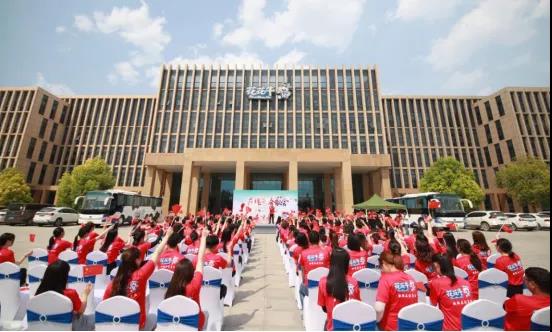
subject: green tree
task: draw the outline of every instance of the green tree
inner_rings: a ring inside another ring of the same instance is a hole
[[[425,192],[431,192],[454,193],[463,198],[471,200],[476,205],[481,203],[484,197],[484,192],[475,180],[475,176],[470,170],[466,169],[462,163],[451,157],[442,158],[434,162],[432,166],[425,172],[423,177],[420,182],[420,189]]]
[[[22,173],[14,168],[7,168],[0,172],[0,206],[5,206],[13,202],[20,202],[27,203],[32,201],[31,191],[29,186],[26,182]]]
[[[507,193],[521,204],[525,205],[542,203],[546,200],[549,200],[550,192],[550,168],[544,161],[532,158],[522,158],[510,163],[497,172],[497,185],[502,188],[506,189]]]
[[[115,179],[109,166],[103,159],[98,157],[88,160],[83,164],[75,167],[71,173],[65,172],[59,182],[58,191],[58,206],[73,206],[76,197],[84,195],[87,191],[96,190],[104,190],[112,188],[115,184]]]

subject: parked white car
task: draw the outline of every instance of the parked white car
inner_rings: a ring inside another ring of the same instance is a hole
[[[36,213],[33,219],[33,223],[40,225],[44,225],[51,224],[57,226],[61,226],[68,223],[78,223],[78,213],[74,210],[70,208],[64,207],[48,207],[40,210]]]
[[[492,229],[500,229],[504,224],[509,224],[507,219],[503,212],[499,211],[473,211],[466,215],[465,220],[465,229],[479,229],[483,231],[488,231]]]
[[[4,223],[5,221],[6,216],[7,212],[7,209],[4,209],[0,210],[0,223]]]
[[[536,218],[537,226],[537,230],[544,229],[550,229],[550,214],[548,213],[533,213],[535,214],[531,214]]]
[[[537,223],[536,219],[532,214],[526,213],[508,213],[504,215],[508,218],[508,222],[512,225],[513,230],[515,231],[523,229],[530,231],[537,229]]]

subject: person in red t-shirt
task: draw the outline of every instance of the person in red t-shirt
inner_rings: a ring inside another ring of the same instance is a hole
[[[79,327],[74,330],[92,330],[94,326],[86,326],[86,320],[81,316],[84,312],[87,306],[88,297],[93,288],[92,284],[88,283],[80,296],[75,289],[67,288],[68,277],[70,269],[70,265],[66,262],[61,260],[56,260],[46,268],[44,275],[39,286],[36,291],[35,296],[49,291],[53,291],[63,295],[69,298],[73,305],[73,311],[76,315],[73,323],[74,327]]]
[[[511,298],[516,294],[523,294],[524,274],[524,269],[520,258],[513,250],[511,242],[507,239],[501,238],[496,243],[497,251],[502,255],[495,261],[495,268],[505,272],[508,276],[508,282],[507,297]]]
[[[299,258],[302,252],[309,247],[309,245],[307,237],[302,233],[297,231],[297,235],[295,239],[296,244],[295,248],[291,254],[294,260],[295,260],[295,263],[298,267],[298,264]]]
[[[404,272],[404,264],[401,255],[393,254],[398,250],[392,250],[381,253],[379,261],[382,273],[376,295],[376,301],[374,308],[376,311],[380,329],[388,331],[396,331],[398,326],[398,312],[403,308],[407,306],[418,302],[418,292],[415,281],[412,277]],[[392,242],[391,247],[397,245]]]
[[[360,301],[360,292],[358,282],[349,275],[350,265],[349,261],[350,257],[346,250],[339,248],[332,250],[331,256],[329,272],[327,277],[322,277],[319,282],[319,286],[317,303],[327,315],[325,326],[325,331],[333,331],[333,313],[334,307],[338,304],[352,299]]]
[[[166,269],[171,271],[175,271],[176,266],[178,262],[182,260],[184,257],[179,250],[178,245],[182,240],[182,236],[180,232],[174,232],[169,238],[167,244],[167,248],[160,254],[158,269]]]
[[[483,265],[484,270],[488,268],[487,261],[488,257],[492,255],[492,251],[487,243],[485,236],[482,232],[478,231],[473,231],[472,234],[473,243],[472,248],[473,252],[478,255]]]
[[[219,255],[217,248],[219,241],[218,237],[214,235],[209,235],[206,240],[206,251],[203,264],[206,266],[210,266],[217,269],[224,269],[231,264],[233,255],[232,254],[232,243],[229,243],[226,249],[227,254],[228,254],[226,259]],[[197,262],[198,258],[196,256],[195,261]]]
[[[456,260],[454,264],[457,267],[465,271],[468,275],[468,280],[470,284],[472,295],[473,300],[478,300],[478,279],[479,273],[483,270],[483,266],[481,261],[479,257],[472,251],[472,248],[468,240],[463,239],[459,239],[457,242],[458,249],[460,253],[460,256]]]
[[[275,208],[273,203],[272,200],[269,204],[269,224],[274,224],[274,222]]]
[[[205,314],[201,311],[200,298],[200,292],[202,285],[202,274],[204,265],[203,262],[206,245],[206,240],[209,233],[207,230],[203,230],[197,258],[197,263],[195,266],[195,272],[193,263],[186,258],[181,259],[175,266],[174,273],[166,292],[165,299],[178,295],[183,295],[195,301],[199,307],[199,317],[198,328],[200,331],[204,327],[205,321]]]
[[[32,254],[32,251],[25,254],[20,260],[16,261],[14,253],[11,248],[15,240],[15,235],[12,233],[3,233],[0,237],[0,263],[9,262],[17,265],[21,265],[26,258]],[[25,268],[20,268],[20,285],[22,286],[26,283],[27,271]]]
[[[197,254],[199,250],[199,236],[197,232],[198,231],[192,231],[189,236],[190,242],[186,248],[185,253],[186,254],[190,254],[197,255]]]
[[[438,306],[444,315],[443,331],[458,331],[462,329],[461,318],[461,312],[465,305],[473,301],[471,293],[470,284],[465,280],[455,276],[454,268],[448,257],[444,255],[437,255],[433,257],[434,267],[439,276],[431,281],[429,285],[430,300],[433,306]]]
[[[116,262],[117,258],[121,252],[127,245],[123,239],[118,236],[118,224],[114,224],[111,228],[107,233],[104,241],[101,246],[99,250],[107,254],[107,261],[108,263],[106,271],[107,275],[117,266]]]
[[[121,264],[117,271],[116,275],[112,281],[106,288],[103,299],[107,299],[113,296],[125,296],[137,301],[140,307],[140,316],[139,325],[142,330],[146,324],[146,309],[145,307],[147,282],[158,264],[158,259],[161,253],[164,249],[169,238],[173,233],[173,229],[169,228],[164,238],[151,256],[149,261],[142,265],[141,253],[139,249],[135,247],[131,247],[125,250],[121,256]]]
[[[429,242],[429,241],[422,232],[416,235],[416,240],[415,244],[416,250],[415,249],[416,255],[415,270],[416,270],[424,274],[428,279],[430,281],[438,276],[434,268],[432,259],[435,254],[432,247]]]
[[[525,284],[532,295],[527,295],[517,294],[504,302],[504,310],[506,311],[505,326],[505,331],[527,331],[531,330],[531,317],[535,311],[550,306],[550,272],[542,268],[532,267],[525,270]]]
[[[319,267],[324,267],[329,268],[330,264],[330,251],[320,246],[320,237],[318,232],[311,231],[309,234],[309,247],[301,252],[298,261],[298,265],[301,269],[303,283],[301,285],[299,290],[301,303],[303,303],[304,297],[308,295],[308,283],[307,276],[310,271]]]
[[[347,242],[347,247],[349,251],[349,263],[348,276],[352,276],[356,272],[361,270],[367,267],[367,261],[370,254],[366,251],[362,250],[360,240],[358,234],[349,235]]]
[[[103,233],[100,235],[94,232],[94,224],[90,223],[87,223],[79,229],[79,230],[73,241],[73,251],[77,252],[78,258],[78,263],[83,265],[86,264],[86,257],[89,253],[93,251],[96,241],[102,238],[107,233],[109,229],[104,229]]]
[[[132,232],[131,236],[133,241],[132,245],[138,249],[140,253],[140,259],[143,261],[147,255],[148,251],[156,246],[160,242],[162,238],[162,234],[155,239],[155,241],[151,242],[146,239],[146,231],[145,231],[139,227]]]
[[[60,253],[72,247],[72,243],[68,241],[63,239],[65,233],[63,227],[56,227],[53,232],[53,235],[50,237],[48,247],[47,245],[48,255],[48,264],[52,264],[53,262],[57,261]]]

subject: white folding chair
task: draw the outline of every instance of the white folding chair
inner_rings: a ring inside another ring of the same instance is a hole
[[[289,250],[290,254],[288,256],[289,265],[288,282],[289,287],[294,287],[295,283],[295,279],[297,270],[297,266],[296,265],[295,260],[293,257],[293,252],[297,247],[297,245],[292,245]]]
[[[135,300],[122,296],[114,296],[99,303],[95,312],[95,331],[139,331],[140,308],[139,305]]]
[[[480,299],[467,304],[462,310],[461,320],[462,326],[462,330],[491,331],[497,331],[504,330],[504,322],[505,312],[500,304],[484,299]]]
[[[213,331],[220,331],[223,324],[223,303],[220,297],[220,290],[222,283],[222,272],[219,270],[205,265],[203,273],[203,284],[200,291],[200,302],[204,311],[208,313],[206,330]]]
[[[497,253],[490,255],[487,259],[487,268],[494,268],[495,264],[496,264],[496,260],[501,256],[499,253]]]
[[[29,301],[27,308],[27,322],[28,330],[34,331],[38,330],[43,331],[72,331],[73,309],[73,305],[70,299],[65,296],[54,291],[49,291],[32,297]]]
[[[245,266],[247,264],[249,256],[249,251],[247,246],[247,242],[245,241],[243,241],[241,245],[241,247],[243,255],[243,265]]]
[[[421,283],[425,285],[427,287],[429,282],[427,276],[419,271],[418,271],[414,269],[409,269],[404,272],[413,277],[416,283]],[[420,290],[418,292],[418,302],[421,303],[428,303],[428,299],[426,294],[427,293]]]
[[[373,255],[367,258],[367,268],[374,269],[379,269],[379,255]]]
[[[537,310],[534,312],[531,318],[531,331],[550,331],[550,306],[548,306],[548,307]]]
[[[311,271],[307,274],[308,290],[308,296],[304,297],[303,310],[305,329],[308,331],[320,331],[324,329],[324,324],[327,316],[318,304],[319,280],[328,275],[329,269],[324,267],[320,267]]]
[[[377,270],[365,268],[354,273],[353,278],[357,280],[360,290],[360,295],[362,302],[370,305],[374,305],[376,301],[376,296],[380,278],[381,278],[381,273]]]
[[[28,256],[28,267],[29,269],[34,266],[37,265],[47,265],[48,263],[48,252],[46,249],[40,248],[34,248],[30,256]]]
[[[184,241],[181,241],[178,245],[179,251],[181,254],[185,254],[186,252],[186,248],[187,250],[188,245],[185,244]]]
[[[86,265],[99,265],[103,266],[103,270],[102,274],[95,277],[94,288],[94,292],[103,295],[103,293],[109,280],[108,276],[106,274],[107,270],[108,260],[107,254],[99,250],[95,250],[87,254],[86,259]]]
[[[197,256],[198,255],[192,254],[186,254],[183,256],[191,262],[194,262],[192,261],[196,260]]]
[[[36,291],[40,284],[44,275],[46,268],[47,270],[47,265],[37,264],[28,269],[28,276],[29,292],[29,296],[32,297],[35,295]]]
[[[467,272],[460,268],[456,266],[454,266],[455,277],[459,278],[467,280],[468,279],[468,275]]]
[[[479,299],[487,299],[496,303],[502,305],[507,298],[508,277],[506,273],[494,268],[489,269],[481,272],[478,277],[479,295]]]
[[[173,276],[173,271],[165,269],[161,269],[153,272],[148,282],[149,292],[149,313],[155,315],[157,312],[157,308],[159,304],[164,300],[165,294],[167,290],[171,280]]]
[[[72,288],[76,290],[78,294],[82,294],[88,283],[94,284],[95,280],[95,276],[84,276],[83,269],[83,265],[79,265],[71,267],[68,278],[68,288]],[[90,292],[87,301],[87,306],[85,310],[84,315],[92,315],[94,312],[96,303],[95,300],[95,296],[94,292]]]
[[[231,307],[233,305],[233,301],[235,296],[235,286],[232,274],[232,268],[229,264],[225,269],[222,269],[222,284],[226,286],[227,290],[225,297],[223,301],[224,305]],[[222,257],[226,260],[230,257],[227,253],[218,253],[218,255]]]
[[[58,257],[61,260],[65,261],[72,266],[78,265],[78,256],[76,252],[72,250],[66,250],[62,252],[61,252]]]
[[[239,261],[240,261],[240,259],[241,247],[239,243],[234,246],[233,251],[233,260],[236,272],[234,278],[235,287],[239,287],[241,281],[242,265]]]
[[[377,244],[373,246],[372,250],[372,254],[375,255],[381,255],[381,252],[382,254],[384,250],[384,246],[380,244]]]
[[[20,267],[15,264],[8,262],[0,263],[0,321],[10,321],[14,320],[19,309],[20,303]]]
[[[408,269],[414,269],[415,265],[417,259],[416,256],[410,253],[408,253],[409,258],[409,262]]]
[[[376,331],[376,314],[375,310],[371,305],[355,300],[350,300],[336,305],[333,310],[333,331]]]
[[[301,274],[297,274],[296,277],[294,287],[294,293],[297,304],[298,310],[302,310],[303,308],[300,297],[300,288],[303,281],[302,280]],[[297,270],[298,272],[298,268],[297,266]]]
[[[199,327],[199,307],[197,303],[191,299],[181,295],[177,295],[162,301],[159,305],[157,311],[157,331],[198,331]]]
[[[425,303],[417,303],[405,307],[400,310],[398,314],[398,331],[441,331],[442,329],[444,317],[443,313],[437,308]]]

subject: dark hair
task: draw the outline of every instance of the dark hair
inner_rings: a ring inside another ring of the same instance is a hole
[[[473,266],[479,271],[482,271],[483,267],[480,258],[473,251],[471,246],[468,240],[462,239],[458,239],[457,244],[458,250],[462,253],[470,256],[470,261]]]
[[[94,227],[94,224],[90,222],[88,222],[80,228],[77,234],[74,239],[73,244],[73,250],[76,251],[78,245],[78,241],[83,238],[88,234],[91,232]]]
[[[62,260],[58,260],[47,266],[45,271],[41,282],[39,286],[36,291],[35,296],[45,292],[50,291],[54,291],[62,295],[67,286],[68,276],[70,269],[70,265],[66,262]]]
[[[432,258],[435,253],[428,240],[426,237],[417,236],[415,241],[416,255],[417,260],[421,261],[425,263],[432,263]]]
[[[165,294],[165,299],[178,295],[186,296],[186,287],[192,280],[194,276],[194,268],[192,262],[186,258],[184,258],[178,262],[175,267],[174,273]]]
[[[354,230],[354,225],[352,223],[348,223],[343,226],[343,233],[347,235],[349,235],[353,234]]]
[[[305,234],[301,232],[299,232],[295,238],[295,243],[300,247],[304,249],[306,249],[309,247],[309,243],[307,238]]]
[[[47,248],[47,250],[51,250],[55,244],[56,239],[60,237],[63,233],[64,235],[64,229],[61,227],[56,227],[53,231],[53,235],[50,237],[49,242]]]
[[[484,233],[483,233],[480,231],[473,231],[472,233],[472,237],[474,244],[478,246],[480,250],[485,251],[491,250],[488,244],[487,243]]]
[[[459,255],[458,251],[455,237],[454,236],[451,232],[446,232],[443,237],[447,250],[447,255],[448,257],[451,261],[455,259]]]
[[[352,234],[348,236],[347,242],[347,246],[349,250],[356,251],[360,251],[361,249],[361,242],[359,236],[356,234]]]
[[[336,232],[332,230],[330,230],[329,237],[331,247],[335,249],[335,248],[339,248],[339,241],[338,236]]]
[[[102,245],[99,250],[103,252],[108,252],[106,251],[110,248],[109,247],[117,237],[118,235],[118,224],[114,224],[114,225],[107,233],[105,237],[105,239]]]
[[[192,241],[193,242],[197,241],[199,238],[199,236],[197,232],[196,231],[192,231],[190,235],[190,238]]]
[[[382,267],[384,262],[390,265],[392,265],[398,270],[404,270],[404,263],[400,254],[399,255],[395,254],[391,251],[385,251],[380,255],[379,260],[380,267]]]
[[[132,275],[139,267],[136,261],[140,256],[140,251],[135,247],[131,247],[125,250],[124,250],[121,256],[121,264],[119,267],[116,275],[112,282],[111,296],[115,296],[119,295],[126,296],[128,283]]]
[[[141,241],[145,239],[146,233],[143,229],[137,229],[133,232],[132,236],[133,240],[133,245],[135,246],[139,245]]]
[[[504,253],[507,253],[510,258],[514,258],[515,254],[515,252],[513,252],[513,248],[511,243],[508,239],[502,238],[501,238],[497,240],[496,244],[500,251]]]
[[[318,245],[320,242],[320,237],[318,232],[314,231],[310,231],[309,234],[308,238],[311,245]]]
[[[228,227],[222,232],[220,242],[224,243],[223,244],[223,248],[225,248],[227,247],[227,243],[231,241],[232,239],[232,235],[234,231],[234,227]]]
[[[15,235],[12,233],[2,233],[4,234],[0,235],[0,247],[5,245],[8,241],[12,241],[12,244],[15,240]]]
[[[402,250],[401,246],[397,240],[391,240],[389,243],[389,251],[394,255],[402,256]]]
[[[433,256],[433,263],[438,264],[440,268],[441,274],[442,275],[448,277],[451,281],[451,286],[453,286],[457,281],[457,277],[456,277],[453,265],[451,261],[447,256],[438,254]]]
[[[176,248],[178,245],[182,240],[182,234],[179,232],[173,232],[169,237],[167,241],[167,246],[171,248]]]
[[[327,293],[338,301],[343,302],[347,300],[348,294],[347,273],[348,273],[350,257],[346,250],[339,248],[333,250],[331,254],[329,272],[327,278],[326,289]]]
[[[217,236],[215,235],[208,235],[206,241],[206,247],[209,249],[213,249],[219,244],[219,240]]]
[[[537,267],[530,267],[525,270],[525,276],[527,280],[535,283],[539,289],[541,291],[547,294],[550,294],[550,272],[545,269]]]

